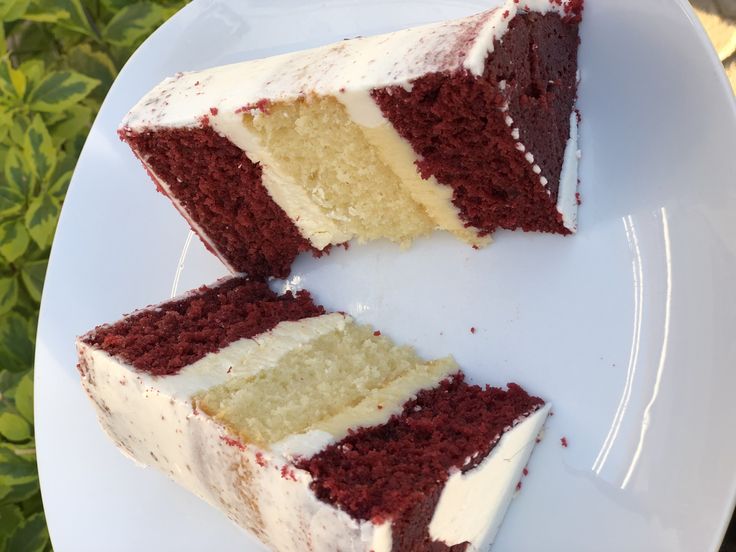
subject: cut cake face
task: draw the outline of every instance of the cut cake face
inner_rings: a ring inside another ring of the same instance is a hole
[[[114,324],[101,326],[78,340],[80,375],[102,425],[118,447],[140,463],[154,466],[219,509],[275,551],[334,550],[374,551],[481,550],[494,538],[550,407],[512,383],[506,390],[469,384],[452,358],[424,361],[411,348],[396,346],[390,339],[340,313],[326,313],[305,293],[276,296],[263,284],[232,278],[137,312]]]
[[[576,110],[578,29],[583,3],[578,0],[533,0],[521,3],[510,0],[502,7],[473,16],[372,37],[347,40],[324,47],[190,73],[181,73],[162,82],[141,100],[124,119],[119,131],[154,179],[207,245],[232,270],[257,278],[286,276],[295,257],[302,252],[320,253],[346,241],[387,239],[404,244],[440,228],[475,246],[486,244],[492,231],[501,228],[569,234],[577,229],[577,117]]]

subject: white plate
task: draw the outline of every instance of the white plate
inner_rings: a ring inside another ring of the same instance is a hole
[[[499,231],[495,245],[477,252],[441,234],[404,251],[383,243],[337,250],[324,259],[299,258],[290,284],[307,287],[329,308],[346,310],[428,355],[453,353],[472,378],[497,384],[515,380],[555,403],[555,412],[519,497],[513,503],[493,551],[702,551],[717,549],[736,495],[736,335],[736,105],[713,52],[685,0],[588,0],[582,32],[580,108],[583,112],[580,232],[572,238]],[[116,125],[136,100],[166,75],[472,13],[489,6],[481,0],[328,0],[313,5],[302,0],[200,0],[188,6],[148,40],[122,71],[97,118],[78,165],[57,232],[44,293],[37,348],[36,411],[39,465],[46,512],[56,552],[129,551],[254,551],[263,549],[225,517],[154,471],[141,469],[122,456],[100,430],[75,373],[74,338],[93,326],[169,296],[182,256],[179,291],[216,279],[225,269],[195,239],[182,257],[189,228],[164,197],[157,195],[142,168],[116,136]]]

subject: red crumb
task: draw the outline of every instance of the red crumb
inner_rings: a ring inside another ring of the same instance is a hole
[[[209,117],[206,115],[201,116],[198,120],[202,127],[206,127],[205,128],[210,126]]]
[[[218,114],[218,108],[216,107],[210,107],[209,110],[212,115],[215,116]]]
[[[525,467],[523,470],[523,475],[526,476],[527,476],[529,472],[527,468]]]
[[[255,456],[256,462],[259,466],[263,467],[267,467],[268,464],[264,457],[262,452],[258,451]]]
[[[554,411],[550,411],[548,415],[549,416],[554,416]]]
[[[522,487],[522,483],[520,480],[517,484],[516,489],[516,491],[520,491]]]
[[[566,448],[568,447],[568,443],[567,438],[563,436],[560,440],[562,447]]]
[[[471,327],[470,330],[471,334],[475,334],[476,333],[476,329],[475,327]]]
[[[240,442],[236,439],[231,438],[227,436],[221,436],[220,439],[230,446],[236,447],[237,448],[241,450],[245,450],[245,446]]]
[[[378,330],[377,330],[373,332],[373,335],[377,337],[377,336],[381,336],[381,332]]]
[[[505,19],[509,17],[510,13],[509,10],[505,10],[503,14],[503,18]]]
[[[537,444],[541,442],[541,438],[539,437],[538,436],[535,440],[535,441]]]
[[[576,198],[577,205],[581,205],[581,196],[579,192],[576,192],[575,196]]]
[[[294,471],[290,469],[287,465],[284,465],[281,469],[281,477],[284,479],[290,479],[293,481],[297,481],[297,479]]]
[[[472,245],[472,248],[475,250],[479,250],[479,246],[477,245]]]

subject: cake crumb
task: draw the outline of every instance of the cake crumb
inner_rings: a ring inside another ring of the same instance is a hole
[[[230,446],[236,447],[237,448],[241,450],[245,450],[245,446],[237,440],[224,435],[220,437],[221,440]]]
[[[523,468],[523,472],[522,472],[524,476],[528,476],[529,470],[528,472],[528,468],[524,467],[526,468]]]
[[[267,461],[264,459],[263,454],[262,452],[258,451],[255,455],[256,462],[259,466],[264,467],[268,465]]]
[[[476,333],[476,329],[475,327],[471,327],[470,330],[471,334],[475,334]]]
[[[582,202],[580,193],[578,192],[577,191],[575,195],[576,199],[577,205],[581,205]]]
[[[563,436],[560,440],[562,448],[568,448],[568,443],[567,438]]]
[[[211,114],[211,115],[216,116],[218,113],[218,108],[216,107],[210,107],[209,110]]]
[[[380,331],[381,330],[377,330],[373,332],[373,335],[377,337],[382,335]]]
[[[522,482],[520,481],[519,481],[516,486],[516,490],[517,492],[521,490],[522,486]]]

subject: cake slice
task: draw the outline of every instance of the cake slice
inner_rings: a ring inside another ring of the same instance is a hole
[[[296,255],[307,250],[317,254],[349,240],[389,239],[404,244],[435,229],[448,230],[475,247],[487,243],[489,234],[499,228],[567,234],[576,231],[577,121],[576,110],[578,30],[583,0],[508,0],[502,7],[468,17],[367,38],[357,38],[314,49],[190,73],[180,73],[156,86],[126,116],[118,132],[144,164],[160,190],[172,200],[207,246],[233,270],[257,277],[286,276]]]
[[[154,466],[219,509],[275,551],[370,551],[483,550],[494,538],[550,407],[512,383],[506,390],[469,384],[451,357],[428,362],[343,313],[325,313],[306,293],[275,295],[262,283],[233,278],[133,314],[113,324],[99,327],[78,340],[79,369],[84,387],[106,432],[124,452],[142,464]]]

